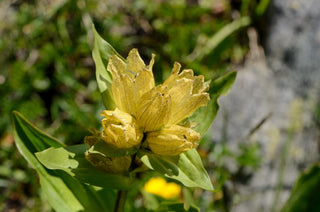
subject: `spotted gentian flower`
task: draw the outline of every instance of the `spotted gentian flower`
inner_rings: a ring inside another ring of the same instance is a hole
[[[103,130],[101,136],[102,140],[109,144],[119,148],[129,148],[141,145],[145,148],[149,149],[156,154],[163,155],[177,155],[198,146],[195,142],[200,139],[200,134],[189,128],[181,125],[181,122],[191,115],[196,109],[207,104],[209,100],[208,87],[204,82],[204,76],[195,76],[192,70],[188,69],[180,72],[181,64],[175,63],[171,74],[167,80],[162,84],[156,86],[152,70],[155,55],[152,55],[152,59],[148,65],[144,63],[136,49],[132,49],[127,58],[127,63],[116,55],[110,57],[107,69],[111,72],[112,78],[112,93],[114,101],[117,107],[114,111],[106,110],[101,113],[104,117],[102,121]]]

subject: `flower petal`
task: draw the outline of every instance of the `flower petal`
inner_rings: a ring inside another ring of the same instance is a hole
[[[107,119],[103,119],[103,120],[107,120],[109,121],[104,121],[101,123],[109,125],[110,124],[123,124],[121,125],[129,124],[133,122],[133,117],[129,114],[122,111],[117,108],[113,111],[109,110],[104,110],[99,114]]]
[[[171,73],[169,77],[167,78],[163,84],[164,85],[168,87],[169,88],[174,86],[176,81],[178,78],[178,74],[181,67],[181,65],[179,63],[175,62]]]
[[[199,145],[194,142],[200,139],[200,134],[196,132],[189,128],[184,127],[177,125],[173,125],[163,129],[159,131],[151,132],[147,134],[146,140],[150,149],[155,153],[161,155],[177,155],[188,150],[189,150]]]
[[[168,120],[170,114],[171,104],[171,98],[167,95],[166,91],[166,87],[160,85],[151,90],[144,95],[142,97],[139,103],[139,107],[136,118],[137,118],[138,125],[142,127],[143,131],[146,132],[157,130],[166,124]]]
[[[135,116],[136,116],[137,109],[138,103],[143,95],[147,92],[151,90],[155,85],[154,78],[152,71],[152,67],[154,63],[154,59],[155,55],[152,55],[152,58],[148,66],[145,65],[138,52],[136,48],[130,51],[130,52],[127,58],[129,64],[125,64],[119,57],[115,55],[110,58],[108,65],[108,69],[111,73],[113,78],[112,87],[112,91],[114,100],[118,108]]]
[[[167,80],[162,84],[168,87],[168,94],[171,96],[172,102],[171,114],[167,125],[176,124],[180,122],[192,114],[195,110],[201,106],[205,106],[209,100],[209,94],[205,92],[209,87],[204,85],[204,80],[203,76],[199,76],[195,77],[191,69],[184,70],[179,74],[180,67],[181,67],[179,63],[175,63],[171,74]]]
[[[152,72],[152,68],[154,63],[154,59],[155,55],[153,53],[152,58],[148,66],[144,67],[141,71],[137,72],[137,73],[134,80],[134,87],[136,95],[136,99],[139,100],[145,93],[149,91],[153,88],[155,87],[154,77]]]
[[[125,74],[126,74],[126,70],[127,64],[120,58],[116,55],[112,55],[109,60],[107,68],[107,70],[111,72],[113,79],[116,75]]]
[[[175,124],[180,122],[191,115],[195,110],[202,106],[206,106],[208,102],[210,98],[209,99],[209,94],[205,93],[200,93],[202,94],[197,94],[191,95],[187,98],[184,98],[183,102],[173,105],[171,111],[171,115],[168,122],[168,125]],[[172,96],[172,99],[177,98],[176,96]]]
[[[146,66],[144,62],[140,56],[138,50],[135,48],[130,51],[128,56],[127,58],[128,64],[127,69],[129,72],[133,72],[135,74],[139,73],[138,72],[143,70]]]
[[[131,50],[127,59],[128,61],[128,71],[134,73],[133,87],[135,94],[135,99],[138,100],[147,92],[151,90],[155,86],[154,77],[152,72],[152,68],[154,63],[154,59],[155,55],[153,54],[149,64],[147,67],[140,57],[140,56],[137,49],[132,49],[134,50]]]
[[[116,104],[119,109],[123,111],[127,112],[131,114],[134,114],[136,110],[137,100],[135,94],[134,84],[128,75],[124,74],[120,74],[122,75],[115,76],[113,79],[112,88],[113,97]]]
[[[194,79],[193,88],[192,93],[194,94],[201,93],[205,92],[209,90],[209,85],[205,85],[204,82],[204,76],[202,75],[198,75],[200,76],[195,76]]]
[[[125,149],[131,148],[131,147],[139,145],[142,139],[143,135],[139,129],[134,119],[131,115],[120,110],[116,109],[115,111],[104,111],[100,114],[106,117],[102,121],[103,130],[101,134],[101,138],[107,143],[112,145],[118,148]]]

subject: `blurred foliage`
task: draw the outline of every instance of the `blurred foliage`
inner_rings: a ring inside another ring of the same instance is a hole
[[[319,199],[317,193],[320,189],[320,164],[317,163],[301,174],[295,185],[292,190],[291,195],[289,199],[284,206],[280,212],[297,212],[301,211],[316,212],[320,210]]]
[[[184,68],[192,68],[196,73],[205,75],[206,79],[215,78],[232,69],[232,65],[242,63],[248,50],[248,40],[245,28],[264,13],[268,1],[249,0],[171,0],[141,0],[137,1],[121,0],[99,1],[77,0],[49,0],[45,1],[35,0],[1,0],[0,5],[0,66],[0,115],[0,210],[21,209],[32,211],[49,211],[49,207],[39,199],[39,186],[34,171],[26,168],[27,164],[17,152],[13,144],[10,126],[10,114],[13,109],[19,111],[29,120],[55,137],[69,145],[83,142],[83,137],[88,134],[87,130],[89,126],[99,128],[99,114],[103,107],[95,80],[94,64],[91,55],[93,36],[90,25],[93,22],[101,36],[114,46],[121,55],[127,55],[130,48],[137,47],[144,59],[149,59],[152,52],[157,54],[154,70],[157,81],[161,81],[168,76],[174,61],[181,61]],[[209,151],[209,158],[214,158],[215,165],[209,167],[214,174],[219,188],[223,188],[224,182],[231,178],[230,170],[225,169],[224,158],[229,157],[236,161],[238,171],[248,166],[256,169],[258,147],[250,144],[241,146],[239,155],[232,153],[225,144],[217,144],[216,146],[206,147],[205,151]],[[217,43],[201,58],[188,59],[193,54],[197,54],[210,39]],[[235,22],[241,18],[246,18],[244,23]],[[217,34],[221,29],[225,29],[224,33]]]

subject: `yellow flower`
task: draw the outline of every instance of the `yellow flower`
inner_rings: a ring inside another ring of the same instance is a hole
[[[158,177],[153,177],[155,178],[151,178],[146,184],[145,183],[144,190],[149,193],[155,194],[162,197],[166,199],[178,198],[180,196],[181,192],[181,186],[175,183],[171,182],[167,183],[164,178]]]
[[[150,149],[155,153],[161,155],[176,155],[177,152],[183,152],[190,149],[195,148],[198,144],[194,142],[200,139],[200,134],[188,128],[176,125],[169,126],[171,127],[166,127],[162,130],[148,133],[146,139],[148,142]]]
[[[103,130],[101,136],[102,140],[116,147],[121,148],[130,148],[134,146],[139,145],[142,139],[143,135],[141,131],[136,127],[136,123],[133,117],[127,113],[121,111],[117,109],[114,111],[109,111],[105,110],[99,115],[103,115],[105,117],[102,121]]]
[[[107,129],[110,137],[105,138],[105,131],[100,132],[93,128],[88,128],[92,135],[84,137],[84,141],[90,148],[102,140],[114,146],[120,145],[126,148],[132,144],[140,142],[139,137],[131,138],[136,135],[135,132],[126,133],[126,127],[132,129],[126,125],[127,119],[131,120],[131,116],[127,117],[125,112],[123,115],[121,112],[116,110],[112,112],[108,111],[103,111],[102,115],[106,116],[106,118],[102,120],[102,123],[111,122]],[[98,152],[93,152],[87,151],[85,154],[86,159],[94,166],[100,169],[109,173],[120,174],[125,174],[129,170],[131,163],[132,159],[130,156],[114,157],[109,157],[105,155]],[[117,131],[117,126],[121,126],[118,128],[124,128],[123,130]],[[115,126],[116,130],[114,132],[112,126]],[[120,125],[123,124],[124,126]],[[142,139],[142,132],[141,137]]]
[[[138,53],[137,49],[132,49],[127,58],[127,63],[116,55],[110,57],[107,69],[111,72],[112,78],[112,90],[113,98],[117,107],[116,111],[103,111],[101,114],[106,117],[102,121],[103,128],[102,137],[104,141],[120,148],[128,148],[137,145],[141,142],[145,142],[154,153],[162,155],[177,155],[183,152],[192,149],[198,145],[194,142],[200,139],[200,135],[196,132],[189,128],[184,127],[177,125],[182,121],[191,115],[195,110],[201,106],[205,106],[209,101],[208,86],[204,84],[204,76],[194,76],[193,70],[184,70],[180,72],[181,67],[179,63],[175,63],[171,74],[167,80],[161,85],[155,86],[152,70],[155,55],[153,55],[149,65],[145,64]]]

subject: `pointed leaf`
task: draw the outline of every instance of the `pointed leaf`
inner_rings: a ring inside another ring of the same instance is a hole
[[[227,95],[228,93],[231,89],[234,82],[236,78],[237,72],[235,71],[231,72],[230,72],[214,80],[210,86],[210,95],[215,96]]]
[[[106,188],[118,189],[127,190],[133,186],[135,182],[133,178],[126,177],[122,175],[110,174],[100,170],[93,166],[89,162],[85,157],[85,151],[89,148],[84,144],[66,147],[54,148],[50,148],[45,150],[41,152],[36,153],[36,156],[39,160],[46,168],[51,169],[57,169],[62,170],[73,176],[80,181],[88,184]]]
[[[193,193],[190,188],[184,187],[183,186],[182,191],[184,199],[184,207],[187,211],[189,209],[192,204],[194,204],[194,200],[195,201],[193,197]]]
[[[30,123],[18,112],[14,111],[12,115],[13,132],[16,145],[19,151],[23,156],[37,172],[39,174],[41,187],[47,199],[52,207],[57,211],[100,211],[110,211],[110,205],[102,204],[101,196],[100,198],[96,193],[94,188],[90,186],[82,184],[64,172],[60,171],[47,170],[36,158],[34,154],[36,152],[41,151],[52,146],[55,147],[63,147],[64,145],[53,138],[40,131]]]
[[[192,122],[196,123],[198,125],[193,129],[198,132],[203,136],[208,130],[211,127],[212,123],[216,116],[219,109],[219,107],[218,98],[222,95],[226,95],[230,90],[231,89],[236,77],[237,73],[238,72],[230,72],[213,81],[210,86],[210,91],[209,89],[210,97],[211,99],[206,107],[201,107],[188,119]]]
[[[160,203],[162,199],[156,195],[155,195],[151,193],[149,193],[142,189],[141,192],[141,193],[143,197],[144,203],[144,207],[149,210],[153,211],[157,209],[158,207],[159,209]]]
[[[242,17],[228,24],[219,30],[216,34],[209,38],[199,36],[198,42],[192,53],[188,55],[187,60],[190,61],[198,60],[199,61],[203,59],[206,56],[215,50],[221,42],[238,30],[244,27],[246,27],[250,25],[251,21],[250,17]]]
[[[92,55],[95,63],[96,69],[96,78],[100,93],[101,93],[104,105],[107,109],[114,109],[115,105],[113,100],[111,91],[112,79],[110,72],[107,71],[107,67],[109,59],[112,55],[116,55],[124,61],[126,60],[121,56],[121,55],[117,53],[115,49],[99,35],[94,26],[93,24],[92,26],[94,34],[94,46],[92,51]]]
[[[162,156],[154,154],[150,152],[140,151],[138,155],[142,162],[148,167],[170,178],[175,179],[179,181],[188,187],[199,187],[208,190],[213,190],[213,186],[207,173],[203,166],[201,159],[198,152],[194,149],[188,151],[177,156]]]

